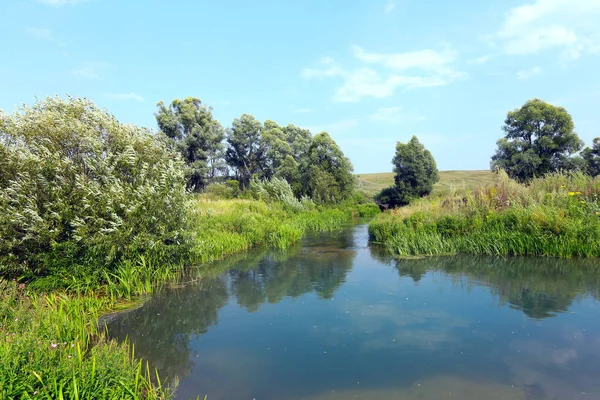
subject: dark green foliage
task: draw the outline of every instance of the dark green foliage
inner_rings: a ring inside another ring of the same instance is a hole
[[[600,175],[600,138],[595,138],[593,142],[592,148],[588,148],[584,149],[583,154],[583,158],[586,163],[586,171],[592,176],[596,176]]]
[[[175,146],[180,153],[187,166],[186,173],[188,188],[198,192],[218,175],[222,175],[227,170],[222,159],[224,131],[219,122],[214,119],[210,108],[205,107],[198,98],[188,97],[183,100],[175,99],[167,108],[162,101],[157,104],[158,110],[155,114],[159,129],[174,142]]]
[[[398,142],[396,148],[396,153],[392,161],[394,167],[395,179],[395,185],[385,189],[375,197],[380,204],[386,204],[392,207],[409,204],[412,199],[425,196],[431,192],[435,183],[440,179],[435,161],[431,153],[421,144],[416,136],[413,136],[409,142],[405,144]]]
[[[86,265],[87,271],[111,266],[119,259],[134,254],[150,253],[170,257],[183,241],[186,196],[182,162],[179,157],[169,151],[162,135],[154,136],[144,129],[119,123],[113,116],[99,109],[90,101],[77,98],[47,98],[30,107],[24,107],[11,115],[0,115],[0,264],[0,275],[17,275],[36,276],[54,273],[66,267],[69,273],[75,273],[76,265]]]
[[[303,190],[301,176],[298,163],[291,155],[287,155],[276,172],[274,176],[278,178],[285,179],[290,185],[296,197],[301,197]]]
[[[302,160],[302,180],[305,194],[309,196],[315,201],[321,203],[333,203],[342,201],[352,193],[355,183],[355,179],[352,173],[353,167],[349,159],[345,157],[342,151],[328,133],[323,132],[316,135],[308,148],[307,156]]]
[[[551,105],[539,99],[527,101],[520,109],[510,111],[507,115],[503,129],[505,137],[497,141],[498,149],[492,159],[491,165],[492,169],[504,169],[511,178],[524,182],[535,177],[540,177],[550,172],[579,170],[584,167],[582,161],[570,159],[572,155],[581,150],[583,143],[574,131],[574,126],[571,116],[564,108]]]
[[[265,149],[262,143],[261,134],[263,130],[263,125],[251,115],[244,113],[241,117],[234,120],[231,128],[227,130],[226,137],[228,145],[225,155],[226,161],[235,173],[236,178],[239,182],[242,188],[246,188],[253,176],[263,177],[263,170],[265,159]]]

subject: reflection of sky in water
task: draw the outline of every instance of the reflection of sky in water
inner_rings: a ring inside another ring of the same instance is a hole
[[[210,399],[461,399],[553,399],[600,398],[600,326],[596,301],[598,272],[573,261],[510,260],[455,258],[393,261],[367,247],[365,226],[339,234],[308,239],[303,247],[273,257],[265,250],[231,262],[232,272],[154,297],[142,308],[122,316],[108,328],[119,339],[129,335],[136,346],[136,352],[147,358],[164,373],[180,376],[179,398],[185,399],[208,394]],[[563,272],[566,264],[571,272]]]

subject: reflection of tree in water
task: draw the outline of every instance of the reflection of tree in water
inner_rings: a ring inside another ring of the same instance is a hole
[[[205,333],[210,326],[214,325],[218,322],[217,311],[227,303],[228,297],[226,286],[226,280],[222,278],[211,278],[201,281],[194,285],[163,292],[154,296],[140,308],[126,313],[109,323],[108,328],[110,335],[123,341],[127,336],[135,346],[135,354],[150,360],[153,366],[158,369],[163,376],[173,377],[186,375],[191,369],[189,342],[191,336]]]
[[[231,279],[231,294],[236,296],[239,305],[244,307],[251,312],[259,309],[260,305],[266,302],[277,303],[287,296],[295,298],[307,293],[315,291],[320,298],[331,298],[336,290],[345,280],[346,275],[351,268],[355,253],[353,249],[353,231],[343,231],[336,235],[329,234],[317,239],[313,239],[313,243],[302,248],[297,246],[291,250],[293,257],[288,253],[270,252],[258,262],[240,264],[228,273]]]
[[[553,316],[557,313],[567,311],[573,302],[579,298],[589,296],[600,298],[600,264],[595,260],[570,260],[518,257],[502,258],[457,256],[435,257],[419,259],[396,259],[395,264],[400,276],[409,276],[417,283],[428,271],[440,271],[450,276],[456,283],[469,286],[477,285],[488,286],[489,290],[500,298],[501,303],[508,303],[512,307],[523,311],[528,317],[540,319]],[[380,254],[374,254],[377,258],[390,260],[390,258]]]
[[[193,270],[184,280],[192,282],[179,288],[164,291],[155,295],[140,308],[123,314],[108,324],[109,333],[121,341],[128,337],[135,346],[135,352],[156,367],[161,375],[172,378],[187,376],[193,365],[189,343],[192,336],[205,333],[212,326],[218,324],[218,311],[227,304],[230,296],[235,296],[238,304],[251,312],[259,309],[264,302],[277,303],[287,296],[294,298],[314,291],[322,298],[330,298],[342,283],[351,267],[355,253],[352,249],[351,230],[348,234],[314,239],[309,247],[295,246],[284,251],[257,249],[235,255],[201,268],[204,277],[194,282]]]

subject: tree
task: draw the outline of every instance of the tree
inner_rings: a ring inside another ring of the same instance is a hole
[[[505,137],[497,141],[498,148],[492,159],[491,165],[492,169],[504,169],[510,177],[522,181],[527,181],[534,177],[561,170],[571,170],[579,168],[582,164],[577,160],[573,160],[571,156],[581,150],[583,143],[574,131],[574,124],[570,115],[564,108],[551,105],[539,99],[534,99],[527,102],[519,109],[508,112],[503,129]]]
[[[264,178],[269,179],[274,176],[283,163],[286,157],[292,154],[292,149],[286,139],[284,131],[273,121],[267,120],[264,124],[264,128],[260,140],[262,149],[264,153],[264,162],[262,168],[262,174]]]
[[[600,138],[596,138],[593,140],[593,144],[592,148],[588,148],[584,149],[582,153],[584,159],[586,163],[587,171],[591,176],[596,176],[600,175]]]
[[[342,151],[328,133],[323,132],[316,135],[311,142],[306,155],[302,161],[302,180],[305,194],[309,196],[315,201],[323,203],[328,202],[338,202],[348,197],[352,192],[354,185],[353,167],[349,159],[345,157]]]
[[[391,160],[394,166],[395,178],[395,186],[385,189],[378,195],[377,200],[392,206],[406,205],[414,198],[425,196],[431,192],[435,183],[440,179],[435,161],[431,153],[421,144],[416,136],[413,136],[409,142],[405,144],[400,142],[397,143],[395,157]]]
[[[242,188],[246,188],[254,175],[262,178],[265,159],[265,149],[261,139],[261,134],[263,130],[263,125],[251,115],[244,113],[241,117],[234,120],[231,127],[226,134],[226,138],[228,145],[225,155],[225,158],[229,166],[234,170],[236,177]]]
[[[211,109],[204,106],[198,98],[188,97],[183,100],[176,99],[167,107],[162,101],[157,104],[158,110],[155,115],[160,130],[175,143],[175,146],[180,153],[187,166],[186,175],[189,188],[196,191],[202,189],[219,174],[223,174],[226,168],[223,162],[223,147],[224,131],[220,123],[213,118]]]

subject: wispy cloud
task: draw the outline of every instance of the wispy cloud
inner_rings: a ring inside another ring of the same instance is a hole
[[[543,72],[542,71],[540,67],[532,67],[532,68],[521,70],[517,72],[517,76],[519,80],[526,80],[538,75],[539,75]]]
[[[140,95],[133,92],[129,92],[131,93],[107,93],[107,96],[114,99],[118,100],[129,101],[134,101],[143,102],[144,98]]]
[[[96,79],[100,77],[101,72],[115,68],[112,64],[105,62],[84,62],[77,67],[71,71],[73,75],[88,79]]]
[[[53,31],[49,29],[43,28],[28,28],[27,31],[32,37],[43,40],[51,41],[55,41],[55,37]]]
[[[446,85],[454,81],[466,78],[466,73],[455,70],[451,66],[457,57],[456,53],[449,49],[439,51],[428,49],[419,51],[400,53],[379,53],[369,52],[355,45],[352,49],[355,59],[364,65],[355,69],[347,69],[343,68],[330,58],[323,59],[317,68],[307,68],[302,71],[301,76],[305,79],[341,78],[343,82],[334,95],[333,100],[339,102],[355,102],[364,97],[384,98],[393,95],[398,87],[403,87],[411,89]]]
[[[376,122],[382,122],[392,124],[400,124],[410,122],[416,122],[425,120],[424,116],[416,115],[411,115],[405,112],[401,106],[394,106],[396,107],[381,108],[377,110],[373,113],[369,115],[369,120]]]
[[[396,7],[396,0],[387,0],[387,1],[384,8],[384,12],[387,14],[391,13]]]
[[[532,3],[528,3],[514,8],[508,12],[502,25],[496,35],[506,53],[518,55],[532,54],[551,49],[559,50],[562,60],[575,59],[585,53],[597,52],[600,48],[600,25],[596,22],[600,16],[600,0],[536,0]]]
[[[309,130],[314,133],[327,132],[331,134],[341,134],[359,125],[359,121],[356,119],[347,119],[343,120],[337,121],[336,122],[319,125],[305,126],[304,128]]]
[[[89,0],[34,0],[40,3],[45,4],[53,6],[58,6],[73,5],[81,3],[88,1]]]
[[[470,62],[474,64],[482,64],[486,63],[491,59],[491,55],[485,55],[478,57],[479,58],[472,59],[468,62]]]
[[[314,109],[310,108],[293,108],[293,113],[297,113],[299,114],[306,113],[310,113],[314,111]]]

